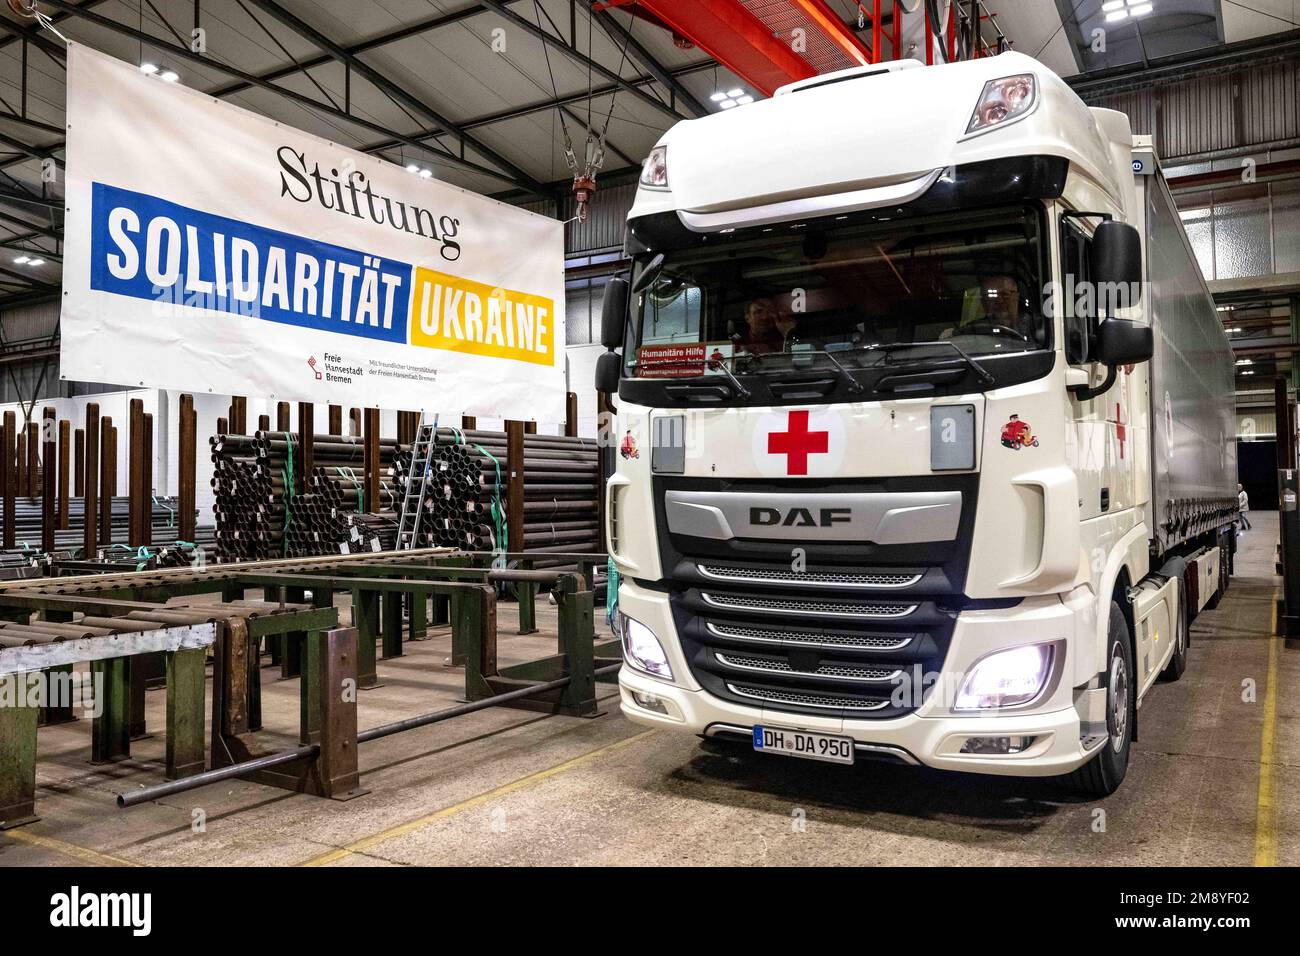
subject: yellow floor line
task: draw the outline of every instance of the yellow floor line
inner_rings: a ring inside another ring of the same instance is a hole
[[[1254,865],[1271,867],[1276,865],[1277,849],[1277,827],[1275,743],[1275,732],[1277,701],[1278,646],[1280,639],[1277,635],[1277,607],[1275,598],[1269,642],[1267,670],[1267,685],[1264,707],[1260,749],[1260,760]]]
[[[0,836],[53,851],[79,860],[83,862],[102,866],[121,867],[137,867],[145,865],[123,858],[101,853],[53,838],[42,836],[27,830],[15,829],[8,831],[4,831]]]
[[[298,866],[318,867],[328,865],[392,839],[418,830],[430,824],[507,795],[589,763],[596,759],[626,747],[654,734],[656,730],[648,730],[634,736],[597,749],[554,766],[523,777],[403,824],[398,825],[301,863]]]

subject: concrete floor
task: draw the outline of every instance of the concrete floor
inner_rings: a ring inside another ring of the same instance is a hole
[[[161,780],[162,739],[136,742],[132,761],[105,768],[89,766],[89,721],[41,730],[37,824],[0,834],[0,865],[81,865],[758,864],[1203,865],[1300,864],[1300,647],[1268,638],[1280,583],[1273,573],[1276,514],[1259,513],[1241,542],[1234,584],[1217,610],[1203,613],[1194,624],[1189,669],[1179,684],[1158,684],[1141,710],[1141,737],[1123,789],[1105,801],[1079,801],[1046,782],[959,775],[868,762],[847,768],[763,755],[727,756],[704,751],[695,737],[644,731],[619,715],[614,687],[601,686],[606,713],[593,719],[550,717],[499,708],[368,744],[361,751],[362,782],[372,792],[348,803],[320,800],[237,781],[220,783],[130,810],[115,809],[115,793]],[[441,665],[450,639],[439,631],[434,641],[408,645],[407,657],[379,664],[383,687],[361,693],[359,723],[362,728],[457,703],[462,672]],[[263,671],[266,727],[296,731],[297,684]],[[500,645],[502,664],[551,653],[552,639],[511,636],[513,608],[504,606]],[[150,726],[161,727],[164,694],[149,694]],[[1258,688],[1253,702],[1242,701],[1245,680]],[[553,627],[553,611],[541,607],[540,624]]]

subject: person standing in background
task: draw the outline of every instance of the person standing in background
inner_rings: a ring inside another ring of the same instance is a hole
[[[1239,482],[1237,488],[1239,525],[1241,530],[1250,530],[1251,526],[1248,518],[1249,504],[1248,494]]]

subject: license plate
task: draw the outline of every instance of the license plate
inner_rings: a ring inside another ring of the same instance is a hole
[[[764,752],[844,764],[853,764],[855,752],[853,738],[781,728],[759,726],[753,727],[753,747],[755,751]]]

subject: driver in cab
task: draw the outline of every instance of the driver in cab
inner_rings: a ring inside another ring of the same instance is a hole
[[[760,297],[751,301],[746,309],[743,330],[734,339],[737,349],[752,355],[776,354],[789,351],[797,341],[795,334],[798,323],[796,318],[782,310],[775,300],[769,297]]]
[[[1029,342],[1034,334],[1034,324],[1032,319],[1021,307],[1019,284],[1013,277],[1006,275],[996,275],[987,278],[979,285],[975,304],[968,301],[962,310],[962,315],[957,325],[944,330],[938,338],[945,341],[955,335],[1002,334],[1010,333]]]

